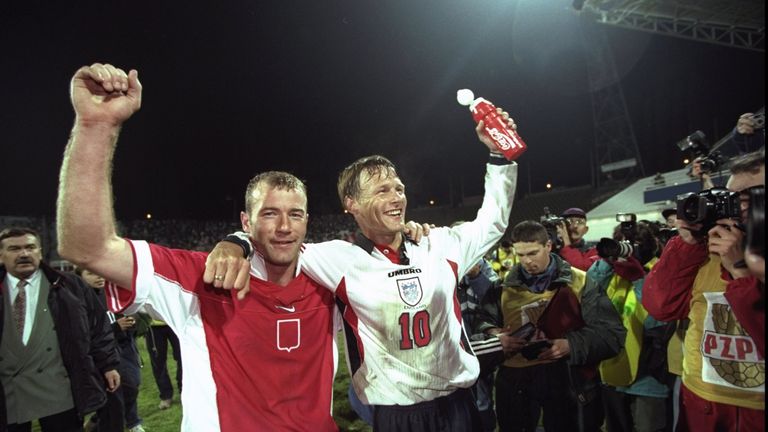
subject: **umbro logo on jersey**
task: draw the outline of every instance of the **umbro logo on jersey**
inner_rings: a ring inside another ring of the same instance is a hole
[[[398,270],[388,273],[388,277],[392,277],[404,275],[421,273],[422,271],[421,269],[415,268],[408,268],[410,269],[406,269]]]
[[[276,308],[292,313],[295,312],[295,307],[296,306],[292,305],[289,307],[282,306],[278,305],[275,305]]]

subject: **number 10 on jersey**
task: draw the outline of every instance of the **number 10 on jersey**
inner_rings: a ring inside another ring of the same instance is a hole
[[[400,348],[403,350],[413,349],[414,342],[417,347],[423,347],[428,345],[431,340],[430,318],[429,314],[425,309],[412,314],[409,312],[405,312],[400,315],[399,320],[401,335]]]

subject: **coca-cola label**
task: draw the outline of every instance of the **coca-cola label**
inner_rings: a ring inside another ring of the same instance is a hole
[[[489,135],[497,144],[500,150],[505,151],[515,146],[514,142],[507,136],[507,135],[495,128],[486,128]]]

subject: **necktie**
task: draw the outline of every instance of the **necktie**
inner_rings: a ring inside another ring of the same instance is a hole
[[[28,283],[22,279],[17,283],[18,292],[14,304],[13,310],[14,318],[17,330],[20,337],[23,338],[26,312],[26,295],[25,288]]]

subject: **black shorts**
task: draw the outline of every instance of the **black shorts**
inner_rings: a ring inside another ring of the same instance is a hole
[[[374,405],[373,432],[467,432],[482,431],[483,429],[478,410],[473,395],[469,389],[459,389],[450,394],[433,400],[405,406],[399,405]]]

